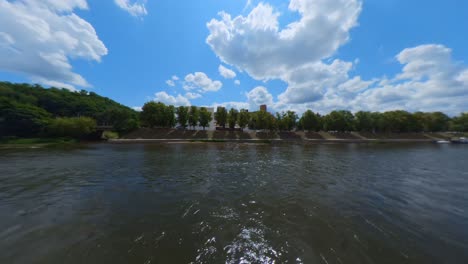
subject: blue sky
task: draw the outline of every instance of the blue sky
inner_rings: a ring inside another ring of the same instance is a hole
[[[120,0],[13,0],[0,0],[0,79],[15,82],[28,82],[94,91],[131,107],[139,107],[151,100],[180,105],[224,106],[256,109],[259,104],[267,103],[272,111],[293,110],[300,112],[309,109],[324,113],[337,109],[383,111],[397,109],[413,111],[443,111],[452,115],[468,110],[468,39],[466,33],[468,3],[463,1],[343,0],[270,0],[260,1],[228,0],[180,1],[160,0],[142,1]]]

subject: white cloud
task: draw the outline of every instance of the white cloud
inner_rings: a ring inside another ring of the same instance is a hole
[[[430,111],[437,110],[454,113],[468,109],[468,67],[452,59],[450,49],[441,45],[424,45],[404,50],[396,57],[402,66],[402,71],[393,78],[382,77],[366,80],[352,74],[359,61],[349,62],[334,58],[339,47],[343,46],[350,38],[350,30],[357,25],[362,6],[362,0],[290,0],[288,8],[292,12],[297,12],[301,18],[284,26],[279,23],[280,14],[272,5],[260,3],[246,16],[232,16],[224,12],[220,12],[221,19],[212,19],[207,25],[209,32],[206,42],[220,59],[224,63],[231,65],[248,74],[255,79],[265,81],[273,79],[285,81],[287,87],[272,104],[274,110],[292,109],[300,112],[308,108],[322,112],[327,112],[334,109],[367,110],[380,111],[399,108],[414,111]]]
[[[233,18],[225,12],[220,12],[221,20],[213,19],[207,25],[210,33],[206,41],[219,58],[224,62],[245,71],[254,78],[263,80],[270,79],[284,79],[284,73],[289,74],[297,69],[329,57],[334,54],[339,47],[348,41],[350,30],[357,25],[357,20],[361,10],[361,0],[291,0],[289,4],[289,11],[300,13],[301,19],[280,28],[278,19],[280,14],[270,5],[262,3],[258,4],[246,17],[240,16]]]
[[[377,111],[384,111],[400,109],[411,111],[442,111],[452,115],[468,109],[468,89],[467,66],[453,60],[450,49],[442,45],[423,45],[403,50],[396,57],[402,66],[402,70],[394,77],[389,79],[386,77],[378,78],[368,81],[362,80],[360,76],[348,77],[348,70],[343,71],[335,76],[338,81],[324,90],[323,95],[316,100],[310,100],[297,104],[290,104],[283,98],[284,94],[279,96],[279,101],[276,105],[277,108],[286,107],[300,109],[310,108],[325,113],[335,109],[348,109],[354,111],[364,110]],[[289,91],[292,95],[287,98],[293,97],[294,92]]]
[[[187,92],[185,95],[185,97],[191,100],[195,99],[203,97],[202,96],[202,95],[197,93]]]
[[[201,72],[196,72],[192,74],[188,74],[185,78],[185,83],[184,88],[185,90],[200,89],[200,92],[215,92],[221,89],[222,85],[223,84],[219,81],[214,81],[209,78],[205,73]]]
[[[174,87],[175,86],[175,82],[172,80],[167,80],[166,83],[168,86]]]
[[[257,109],[259,104],[267,104],[272,111],[292,110],[301,113],[308,109],[324,113],[339,109],[347,109],[355,112],[360,110],[379,111],[384,111],[400,109],[411,111],[442,111],[448,114],[455,115],[468,109],[468,66],[454,60],[450,49],[442,45],[423,45],[403,50],[396,57],[402,66],[402,70],[392,78],[383,77],[370,80],[364,80],[359,76],[350,77],[349,73],[352,69],[352,64],[336,60],[329,65],[321,64],[305,68],[313,78],[302,81],[303,72],[298,71],[289,77],[290,85],[286,91],[278,96],[278,100],[274,101],[272,96],[265,87],[258,87],[246,94],[246,102],[228,102],[232,105],[237,105],[247,104],[251,110]]]
[[[108,53],[107,49],[97,35],[92,25],[72,12],[76,9],[84,9],[88,7],[86,1],[82,0],[13,1],[0,0],[0,70],[19,73],[28,76],[33,81],[48,85],[55,85],[71,89],[75,86],[87,87],[91,86],[83,77],[72,70],[70,59],[82,59],[98,61]]]
[[[241,84],[240,80],[236,80],[234,82],[236,85],[240,85]]]
[[[161,102],[168,105],[181,106],[189,106],[191,105],[189,100],[185,97],[181,95],[180,94],[176,96],[172,96],[163,91],[162,91],[155,94],[155,98],[153,100],[157,102]]]
[[[177,86],[176,85],[176,83],[179,79],[179,77],[175,75],[174,75],[170,78],[172,79],[166,80],[166,84],[171,87]]]
[[[134,106],[136,107],[132,107],[132,109],[138,112],[141,112],[142,111],[142,107],[140,106]]]
[[[236,74],[233,70],[229,69],[222,65],[219,65],[218,72],[219,70],[220,75],[227,79],[232,79],[236,77]]]
[[[243,109],[249,109],[249,104],[245,102],[239,102],[231,101],[233,102],[215,103],[211,106],[215,109],[219,106],[226,107],[224,108],[229,109],[233,108],[238,110]]]
[[[268,92],[267,88],[266,88],[262,86],[258,86],[246,94],[248,105],[249,103],[249,108],[252,110],[258,110],[259,106],[264,104],[272,106],[273,104],[273,96]]]
[[[138,17],[142,16],[147,15],[147,11],[145,5],[146,1],[141,2],[137,2],[131,3],[130,0],[114,0],[115,3],[122,9],[126,11],[133,16]]]
[[[452,60],[452,50],[442,45],[423,45],[406,49],[399,53],[396,58],[403,66],[402,72],[396,75],[394,79],[386,80],[377,86],[355,95],[355,99],[351,103],[356,106],[363,108],[387,110],[396,109],[404,109],[414,111],[443,111],[451,114],[455,114],[468,109],[468,80],[465,78],[468,67],[459,62]]]

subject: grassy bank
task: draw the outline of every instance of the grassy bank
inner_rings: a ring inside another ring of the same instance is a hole
[[[53,147],[68,146],[72,146],[80,142],[76,140],[69,138],[4,138],[0,140],[0,148],[32,148]]]

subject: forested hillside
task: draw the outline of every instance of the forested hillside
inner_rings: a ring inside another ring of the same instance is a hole
[[[46,89],[38,85],[22,84],[16,84],[5,82],[0,82],[0,136],[18,136],[22,137],[43,136],[47,135],[54,136],[64,136],[81,137],[93,131],[97,125],[113,126],[116,131],[123,132],[134,129],[138,127],[138,113],[132,109],[122,105],[108,98],[100,96],[93,92],[82,91],[74,92],[64,89],[50,88]]]

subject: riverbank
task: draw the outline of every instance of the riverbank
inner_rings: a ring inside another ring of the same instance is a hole
[[[378,133],[356,132],[306,132],[302,131],[290,132],[275,132],[253,131],[214,131],[192,130],[160,129],[141,128],[126,135],[119,139],[112,139],[108,142],[117,143],[150,143],[173,142],[227,142],[250,143],[267,143],[294,142],[315,144],[334,143],[432,143],[441,140],[447,140],[456,137],[467,136],[463,134],[445,133]]]
[[[75,145],[79,143],[79,141],[73,139],[65,138],[11,138],[5,139],[0,140],[0,149],[9,149],[13,148],[22,149],[36,148],[57,147],[62,147],[71,146]]]

